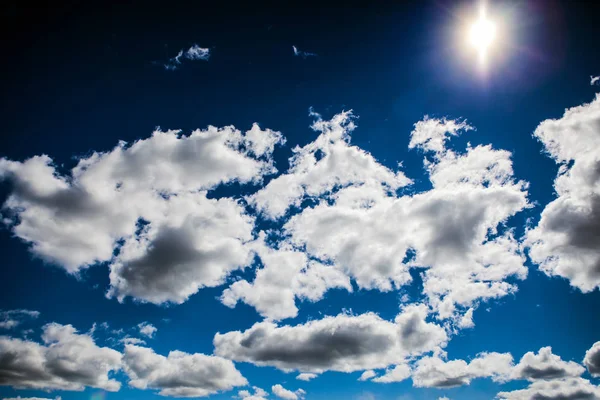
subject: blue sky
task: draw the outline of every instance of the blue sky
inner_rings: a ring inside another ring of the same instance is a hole
[[[426,1],[393,5],[321,4],[219,7],[162,4],[152,7],[137,2],[103,7],[73,5],[34,10],[16,2],[3,8],[4,51],[0,159],[0,199],[2,203],[0,305],[0,398],[127,399],[190,397],[265,399],[600,399],[600,272],[600,178],[600,98],[598,94],[597,9],[584,2],[487,2],[488,17],[498,23],[498,35],[483,67],[464,35],[481,3]]]

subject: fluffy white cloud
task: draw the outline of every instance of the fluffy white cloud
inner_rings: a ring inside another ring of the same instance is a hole
[[[296,400],[303,399],[305,392],[303,389],[299,389],[294,392],[284,388],[281,384],[277,384],[272,386],[272,390],[273,394],[279,398],[286,400]]]
[[[40,314],[38,311],[34,311],[22,309],[15,310],[0,311],[0,329],[12,329],[16,327],[22,323],[26,319],[33,319],[38,318]]]
[[[296,378],[296,379],[304,381],[309,381],[317,377],[318,377],[318,375],[314,373],[300,373]]]
[[[544,208],[538,225],[526,234],[530,257],[547,275],[568,278],[571,284],[584,292],[589,292],[600,286],[600,197],[600,154],[597,150],[600,146],[600,94],[591,103],[568,109],[560,119],[543,121],[536,129],[534,134],[544,145],[548,153],[560,166],[558,174],[554,182],[557,198]]]
[[[242,390],[238,392],[238,397],[245,400],[266,400],[268,396],[267,392],[261,388],[254,386],[253,389],[254,389],[254,393],[253,394],[248,390]]]
[[[430,304],[442,319],[451,317],[461,310],[470,313],[465,319],[457,320],[462,327],[472,327],[471,310],[479,301],[504,296],[515,291],[517,286],[506,281],[508,277],[524,278],[527,273],[522,252],[510,229],[505,229],[502,224],[510,217],[529,206],[527,199],[527,183],[514,181],[510,153],[487,146],[469,147],[464,155],[444,148],[446,138],[470,128],[466,124],[453,121],[427,119],[416,124],[412,134],[411,147],[419,147],[434,156],[425,163],[433,189],[418,194],[397,196],[397,190],[409,184],[410,180],[400,171],[395,172],[377,162],[371,155],[349,144],[350,132],[355,128],[351,112],[336,115],[331,121],[324,121],[318,116],[313,126],[320,134],[315,141],[295,150],[289,171],[275,179],[248,200],[267,217],[275,219],[283,217],[290,206],[298,206],[306,197],[317,199],[318,205],[304,209],[287,220],[284,226],[285,244],[307,251],[309,256],[335,267],[354,280],[360,288],[388,291],[411,282],[410,267],[426,267],[423,274],[424,290]]]
[[[219,357],[200,354],[190,354],[179,351],[171,351],[167,357],[155,353],[152,349],[133,345],[126,345],[123,357],[124,369],[130,379],[129,385],[139,389],[154,389],[159,390],[159,395],[177,397],[204,397],[222,391],[230,390],[237,386],[247,386],[247,381],[235,367],[231,361]]]
[[[140,140],[129,146],[123,142],[111,151],[82,158],[68,176],[61,175],[47,156],[34,157],[23,162],[0,159],[0,177],[12,182],[14,188],[3,208],[14,215],[13,233],[31,245],[32,252],[46,261],[60,265],[72,274],[97,262],[110,262],[110,295],[122,299],[127,296],[155,303],[172,302],[181,303],[202,287],[220,285],[230,272],[247,264],[251,257],[245,243],[252,239],[253,220],[236,200],[230,198],[208,199],[206,191],[229,182],[258,183],[264,175],[275,172],[270,151],[283,140],[280,133],[254,126],[246,135],[231,126],[219,129],[211,126],[184,136],[178,131],[157,131],[148,139]]]
[[[330,288],[344,288],[351,292],[352,286],[348,277],[336,268],[314,261],[309,261],[305,253],[284,245],[279,249],[274,249],[264,244],[264,233],[251,247],[260,258],[264,267],[256,270],[255,280],[251,283],[245,280],[238,280],[222,293],[221,301],[226,305],[232,308],[240,300],[252,306],[262,315],[272,320],[278,320],[296,316],[298,311],[295,301],[296,298],[315,302],[322,299],[325,292]]]
[[[508,392],[502,392],[497,395],[497,398],[505,400],[596,400],[600,399],[600,388],[592,384],[587,380],[582,378],[564,378],[566,379],[548,380],[541,380],[533,382],[525,389]]]
[[[600,341],[598,341],[586,352],[585,357],[583,361],[584,364],[587,368],[590,374],[595,377],[600,377]]]
[[[405,364],[400,364],[386,371],[384,375],[383,375],[374,379],[373,378],[373,382],[381,383],[385,383],[400,382],[408,378],[411,374],[411,370],[409,366]]]
[[[446,345],[447,337],[445,330],[439,326],[425,321],[427,310],[424,306],[411,305],[406,307],[393,322],[387,321],[372,313],[355,316],[342,314],[293,326],[278,326],[271,322],[257,323],[244,332],[234,331],[223,334],[217,333],[214,338],[215,354],[232,360],[250,362],[259,366],[270,365],[286,371],[295,370],[317,373],[328,370],[350,372],[368,369],[384,368],[390,365],[402,363],[407,356],[421,354]]]
[[[470,381],[476,378],[491,377],[494,381],[502,382],[508,380],[513,367],[513,359],[511,355],[506,353],[482,353],[468,363],[463,360],[459,360],[445,361],[436,356],[422,358],[416,362],[416,367],[413,372],[412,377],[413,383],[415,387],[426,387],[447,388],[471,384]]]
[[[193,44],[186,52],[185,50],[184,56],[189,59],[192,60],[202,60],[207,61],[210,57],[210,49],[208,48],[203,48],[196,44]]]
[[[600,76],[590,76],[590,83],[592,86],[595,85],[599,85],[600,83]]]
[[[364,371],[358,379],[360,381],[365,381],[369,380],[377,375],[375,371],[371,370],[366,370],[368,371]]]
[[[153,338],[157,330],[157,328],[153,325],[147,322],[143,322],[139,324],[138,325],[139,333],[149,338]]]
[[[526,353],[515,367],[511,375],[511,379],[526,379],[531,381],[557,379],[580,376],[585,370],[580,364],[570,361],[564,361],[558,356],[553,354],[551,347],[544,347],[539,350],[538,354],[531,352]]]
[[[110,378],[110,373],[121,369],[121,354],[115,350],[104,347],[98,347],[91,336],[84,334],[80,334],[70,325],[62,325],[53,323],[44,326],[42,338],[44,344],[4,336],[0,336],[0,385],[6,385],[19,388],[50,390],[71,390],[80,391],[87,387],[99,388],[109,391],[119,391],[121,383]]]

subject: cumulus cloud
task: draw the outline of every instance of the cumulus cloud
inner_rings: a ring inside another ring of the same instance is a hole
[[[38,311],[34,311],[23,309],[12,310],[0,311],[0,329],[4,329],[8,330],[16,327],[21,324],[24,320],[29,319],[34,319],[38,318],[40,314]]]
[[[412,375],[413,385],[416,387],[425,387],[448,388],[471,384],[471,379],[488,377],[495,381],[501,382],[509,380],[510,374],[513,367],[513,359],[511,355],[507,353],[482,353],[468,363],[463,360],[459,360],[445,361],[437,356],[422,358],[416,362],[416,366]]]
[[[294,392],[286,389],[280,384],[275,384],[277,385],[272,386],[272,390],[273,394],[279,398],[286,400],[296,400],[303,399],[305,392],[303,389],[299,389]]]
[[[305,59],[309,57],[316,57],[317,55],[318,54],[314,53],[303,51],[299,49],[295,46],[292,46],[294,55]]]
[[[534,136],[540,140],[548,153],[560,166],[558,174],[554,182],[557,198],[546,206],[536,227],[528,231],[526,243],[529,247],[529,253],[532,260],[539,265],[540,270],[550,276],[560,276],[568,279],[572,285],[585,292],[589,292],[600,286],[600,205],[600,154],[597,150],[600,146],[600,94],[593,102],[566,110],[562,118],[543,121],[535,130]]]
[[[425,321],[427,310],[424,306],[412,305],[406,307],[392,322],[385,320],[372,313],[363,314],[357,316],[342,314],[293,326],[279,326],[271,322],[259,322],[244,332],[234,331],[223,334],[217,333],[214,338],[215,354],[232,360],[249,362],[262,366],[273,366],[285,371],[298,370],[305,372],[319,373],[328,370],[350,372],[368,369],[384,368],[390,365],[402,363],[406,357],[431,351],[445,345],[448,338],[444,329],[437,325]]]
[[[42,336],[43,344],[4,336],[0,336],[0,385],[6,385],[21,389],[62,390],[69,390],[80,391],[88,387],[103,389],[109,391],[119,391],[121,383],[111,378],[110,374],[121,369],[121,354],[115,350],[104,347],[98,347],[91,336],[84,334],[80,334],[70,325],[63,325],[52,323],[44,326]]]
[[[268,396],[267,392],[261,388],[255,386],[253,387],[254,393],[252,393],[248,390],[242,390],[238,392],[238,398],[246,400],[266,400]]]
[[[372,380],[374,382],[381,383],[385,383],[400,382],[410,377],[411,373],[411,370],[409,366],[405,364],[401,364],[394,367],[386,371],[385,374]]]
[[[157,330],[157,328],[153,325],[147,322],[143,322],[139,324],[138,325],[139,333],[149,338],[153,338]]]
[[[413,195],[398,195],[399,190],[412,182],[400,171],[394,171],[377,162],[372,155],[350,144],[350,133],[356,128],[352,114],[348,110],[325,122],[316,112],[313,129],[320,134],[312,143],[295,148],[288,171],[248,198],[250,204],[269,219],[281,220],[291,208],[297,207],[307,198],[317,205],[307,207],[283,221],[284,244],[306,252],[311,258],[342,271],[357,283],[359,288],[388,291],[411,283],[410,268],[423,267],[424,293],[440,318],[455,317],[459,327],[473,326],[471,309],[481,301],[501,297],[516,291],[516,285],[506,282],[509,277],[525,278],[527,271],[519,244],[511,230],[503,226],[507,219],[529,206],[526,183],[514,180],[510,153],[487,146],[468,147],[463,154],[445,148],[447,139],[471,128],[464,122],[428,119],[417,123],[412,133],[410,146],[423,150],[426,155],[425,164],[433,189]],[[460,312],[467,313],[461,320],[455,315]]]
[[[497,398],[505,400],[595,400],[600,399],[600,388],[592,384],[588,380],[581,378],[564,378],[566,379],[548,380],[541,380],[533,382],[525,389],[498,393]]]
[[[93,154],[80,160],[68,175],[60,175],[49,156],[37,156],[20,163],[0,158],[0,178],[11,181],[13,189],[4,206],[4,211],[12,217],[12,229],[14,234],[31,245],[31,251],[45,261],[59,265],[72,274],[96,263],[109,261],[111,286],[107,295],[122,300],[127,296],[157,304],[167,302],[181,303],[201,288],[221,284],[230,272],[246,265],[251,258],[251,251],[246,245],[252,238],[253,220],[236,199],[226,197],[217,199],[207,197],[207,191],[225,183],[259,183],[264,175],[275,172],[271,152],[275,145],[284,142],[281,133],[262,129],[255,124],[245,135],[233,127],[216,128],[211,126],[184,136],[178,131],[157,131],[149,138],[137,141],[130,146],[121,143],[111,151]]]
[[[538,354],[531,352],[526,353],[515,367],[511,375],[511,379],[526,379],[531,381],[540,380],[558,379],[563,378],[580,376],[585,370],[580,364],[570,361],[563,361],[559,356],[552,354],[552,347],[544,347],[539,350]]]
[[[365,381],[369,380],[374,377],[377,376],[376,372],[372,370],[366,370],[368,371],[364,371],[358,379],[360,381]]]
[[[590,76],[590,83],[592,86],[595,85],[600,85],[600,76]]]
[[[159,394],[163,396],[182,397],[204,397],[222,391],[227,391],[239,386],[245,386],[248,382],[235,367],[231,361],[218,357],[196,353],[190,354],[179,351],[171,351],[167,357],[155,353],[152,349],[133,345],[126,345],[123,357],[124,369],[130,379],[129,385],[135,388],[159,390]]]
[[[317,377],[318,375],[314,373],[299,373],[301,374],[297,375],[296,379],[304,381],[309,381]]]
[[[315,302],[322,299],[325,292],[331,288],[343,288],[352,293],[352,287],[349,277],[336,268],[314,261],[309,261],[305,253],[291,248],[285,244],[277,250],[264,244],[264,234],[253,244],[252,248],[262,261],[263,267],[256,270],[254,281],[250,283],[245,280],[238,280],[222,293],[221,301],[228,306],[233,308],[238,301],[242,301],[252,306],[262,315],[272,320],[278,320],[296,316],[298,311],[295,301],[296,298]]]
[[[600,341],[597,341],[586,353],[583,362],[586,367],[591,375],[595,377],[600,377]]]

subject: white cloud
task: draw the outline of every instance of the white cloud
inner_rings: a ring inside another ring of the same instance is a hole
[[[294,392],[286,389],[280,384],[275,384],[277,385],[272,386],[272,390],[273,394],[279,398],[286,400],[296,400],[303,399],[305,393],[303,389],[299,389]]]
[[[19,396],[15,398],[5,398],[2,400],[61,400],[61,398],[62,397],[58,396],[52,399],[48,398],[30,397],[21,397]]]
[[[400,382],[410,377],[411,373],[411,370],[409,366],[405,364],[400,364],[386,371],[385,374],[372,380],[374,382],[381,383],[385,383]]]
[[[196,44],[195,44],[189,48],[184,54],[185,57],[191,60],[202,60],[207,61],[210,57],[210,49],[208,48],[203,48]]]
[[[374,377],[377,376],[376,372],[372,370],[366,370],[368,371],[364,371],[358,379],[360,381],[365,381],[369,380]]]
[[[600,76],[590,76],[590,83],[592,86],[595,85],[599,85],[600,83]]]
[[[156,131],[151,138],[140,140],[129,146],[122,143],[111,151],[82,158],[68,176],[60,175],[48,156],[34,157],[23,162],[0,159],[0,177],[12,182],[13,190],[4,206],[6,211],[14,215],[13,233],[31,245],[32,252],[46,261],[59,265],[72,274],[98,262],[110,262],[110,295],[122,300],[128,296],[154,303],[172,302],[181,303],[201,288],[221,284],[230,272],[246,265],[252,257],[246,243],[252,239],[253,218],[247,215],[237,200],[231,198],[209,199],[205,192],[223,183],[259,183],[264,175],[275,172],[270,152],[276,144],[283,141],[281,134],[270,130],[262,130],[256,125],[246,135],[232,127],[199,129],[186,137],[175,131]]]
[[[330,288],[344,288],[351,293],[352,287],[349,278],[339,270],[331,266],[327,266],[315,261],[309,261],[305,253],[285,246],[279,249],[273,249],[265,244],[265,237],[263,233],[251,247],[260,258],[264,267],[256,270],[255,280],[251,283],[245,280],[238,280],[222,293],[221,301],[226,305],[233,308],[238,301],[243,301],[252,306],[262,315],[272,320],[277,320],[297,316],[298,309],[295,303],[296,298],[315,302],[322,299],[325,292]]]
[[[303,51],[299,49],[295,46],[292,46],[295,57],[296,56],[304,58],[313,57],[319,56],[315,53],[314,53]]]
[[[525,389],[498,393],[497,398],[505,400],[592,400],[600,399],[600,388],[592,384],[587,380],[582,378],[565,378],[567,379],[549,380],[541,380],[533,382]]]
[[[43,345],[30,341],[0,336],[0,351],[2,384],[22,389],[61,390],[71,390],[80,391],[87,387],[99,388],[109,391],[118,391],[121,386],[120,382],[110,378],[111,373],[121,368],[121,354],[115,350],[104,347],[98,347],[91,336],[84,334],[80,334],[70,325],[63,325],[52,323],[44,326],[42,335]]]
[[[167,357],[155,353],[152,349],[133,345],[126,345],[123,359],[125,371],[130,378],[129,385],[139,389],[152,389],[159,390],[159,394],[163,396],[180,397],[204,397],[222,391],[228,391],[237,386],[247,386],[247,381],[235,367],[231,361],[219,357],[200,354],[190,354],[179,351],[171,351]]]
[[[132,337],[128,337],[128,336],[118,340],[122,343],[126,345],[128,344],[139,345],[144,345],[147,343],[143,340],[138,338]]]
[[[242,390],[238,392],[238,397],[245,400],[266,400],[268,396],[267,392],[261,388],[255,386],[253,387],[254,393],[253,395],[249,390]]]
[[[526,379],[531,381],[557,379],[580,376],[585,370],[580,364],[570,361],[564,361],[558,356],[553,354],[551,347],[544,347],[539,350],[538,354],[531,352],[526,353],[515,367],[511,375],[511,379]]]
[[[436,356],[422,358],[416,362],[416,367],[413,372],[412,377],[413,383],[415,387],[425,387],[448,388],[471,384],[471,379],[489,377],[496,381],[502,382],[508,380],[513,367],[513,359],[511,355],[507,353],[481,353],[474,359],[468,363],[463,360],[459,360],[445,361]]]
[[[317,377],[318,377],[318,375],[314,373],[300,373],[296,378],[296,379],[304,381],[309,381]]]
[[[600,377],[600,341],[597,341],[586,353],[583,362],[586,367],[591,375],[595,377]]]
[[[355,127],[351,112],[345,112],[335,116],[331,121],[324,121],[318,116],[312,128],[321,133],[316,140],[301,148],[294,149],[289,171],[273,180],[265,187],[249,198],[249,202],[271,219],[282,218],[289,207],[298,206],[304,198],[318,199],[318,205],[304,209],[287,220],[284,226],[285,244],[307,252],[309,256],[342,271],[357,283],[360,288],[389,291],[411,282],[410,267],[427,267],[423,274],[424,290],[430,304],[441,318],[447,318],[462,310],[468,314],[459,322],[462,327],[471,327],[470,310],[483,300],[501,297],[516,291],[516,286],[506,281],[508,277],[525,278],[527,273],[522,252],[510,229],[504,229],[503,224],[509,218],[529,206],[527,199],[527,183],[514,181],[510,153],[487,146],[469,147],[463,155],[442,147],[447,137],[466,129],[465,124],[452,121],[427,119],[424,125],[416,124],[411,146],[435,152],[433,160],[425,163],[433,189],[418,194],[397,196],[396,191],[412,182],[401,172],[390,170],[379,163],[369,154],[349,144],[350,133]]]
[[[0,311],[0,329],[4,329],[8,330],[16,327],[22,323],[26,319],[34,319],[38,318],[40,314],[38,311],[34,311],[23,309],[12,310]]]
[[[147,322],[143,322],[139,324],[138,325],[139,333],[149,338],[153,338],[157,330],[157,328],[153,325]]]
[[[600,146],[600,94],[591,103],[568,109],[560,119],[543,121],[536,129],[534,134],[544,145],[550,156],[560,165],[559,172],[554,182],[557,198],[546,206],[536,227],[528,231],[526,243],[529,247],[529,255],[544,273],[550,276],[559,276],[569,279],[570,283],[584,292],[589,292],[600,286],[600,249],[597,242],[600,237],[600,154],[597,150]]]
[[[370,369],[384,368],[390,365],[402,363],[406,357],[431,351],[445,345],[448,338],[443,328],[432,323],[426,322],[427,310],[424,306],[412,305],[406,307],[396,318],[394,322],[387,321],[372,313],[355,316],[342,314],[293,326],[286,325],[280,326],[270,322],[257,323],[244,332],[234,331],[223,334],[217,333],[214,338],[215,354],[232,360],[249,362],[261,366],[270,365],[286,371],[296,370],[317,373],[329,370],[348,372]]]

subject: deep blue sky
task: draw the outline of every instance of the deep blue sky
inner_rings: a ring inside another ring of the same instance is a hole
[[[359,118],[351,142],[368,151],[383,164],[394,169],[398,161],[420,190],[429,188],[419,152],[408,150],[410,130],[424,116],[463,118],[478,129],[452,143],[459,147],[468,141],[511,151],[516,178],[530,182],[530,201],[537,205],[510,220],[521,236],[526,218],[538,219],[542,209],[554,196],[552,184],[558,168],[531,134],[544,119],[561,117],[565,108],[592,101],[597,88],[589,85],[589,76],[600,73],[598,10],[588,2],[542,0],[492,3],[512,13],[516,46],[482,77],[456,51],[451,32],[459,22],[459,10],[472,4],[443,1],[318,4],[232,4],[168,2],[78,3],[37,7],[17,1],[1,6],[2,69],[0,156],[19,162],[39,153],[51,156],[62,172],[74,167],[77,157],[112,149],[120,139],[129,142],[149,136],[155,128],[191,130],[203,127],[233,125],[245,131],[254,122],[283,133],[288,143],[274,152],[277,168],[285,172],[292,147],[313,141],[317,134],[310,129],[309,106],[327,118],[350,108]],[[211,354],[214,333],[248,328],[262,319],[253,308],[241,303],[231,310],[217,300],[225,286],[201,290],[182,305],[160,306],[104,298],[109,284],[106,264],[87,269],[78,279],[32,256],[27,245],[6,228],[0,229],[0,309],[27,309],[41,311],[41,317],[22,326],[36,330],[32,337],[38,339],[41,325],[48,322],[71,324],[84,333],[95,323],[106,321],[114,328],[132,329],[144,320],[158,327],[157,337],[148,343],[160,355],[174,349]],[[467,359],[482,351],[511,352],[517,361],[526,352],[549,346],[564,359],[579,361],[599,336],[600,291],[583,294],[561,278],[542,275],[528,260],[529,274],[515,295],[481,305],[474,314],[475,328],[459,332],[447,346],[449,358]],[[308,383],[270,367],[260,368],[240,362],[237,367],[253,385],[268,388],[277,383],[307,390],[309,399],[344,399],[371,393],[378,399],[395,399],[406,394],[411,399],[436,399],[444,394],[453,399],[490,399],[501,389],[486,378],[455,390],[413,389],[409,381],[387,385],[355,381],[360,374],[327,373]],[[391,292],[330,290],[319,303],[299,302],[300,314],[284,323],[295,324],[350,309],[357,314],[371,310],[390,320],[396,315],[401,293]],[[194,43],[211,49],[210,61],[187,62],[175,72],[158,65]],[[119,393],[106,393],[106,399],[158,399],[154,392],[131,389],[125,384]],[[44,396],[43,392],[1,387],[0,396]],[[88,388],[83,392],[56,392],[66,400],[87,399],[98,390]],[[294,56],[291,45],[319,55],[304,59]],[[9,182],[1,185],[0,200],[4,202],[11,190]],[[526,386],[526,382],[510,382],[500,390]],[[230,398],[234,391],[213,398]]]

